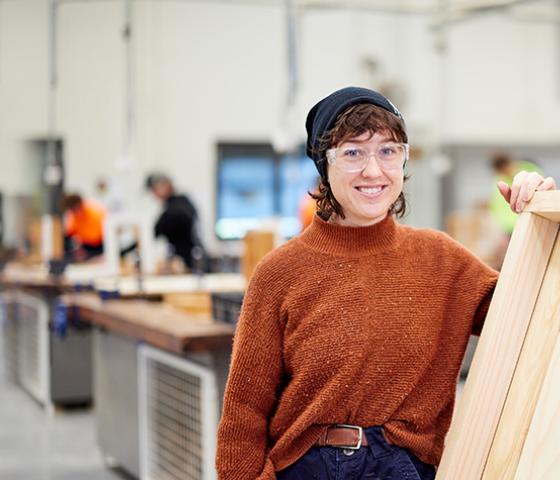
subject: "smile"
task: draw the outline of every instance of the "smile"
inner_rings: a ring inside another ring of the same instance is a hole
[[[355,187],[355,189],[359,191],[359,192],[368,196],[377,196],[379,195],[385,190],[386,186],[364,187],[366,186],[362,187]]]

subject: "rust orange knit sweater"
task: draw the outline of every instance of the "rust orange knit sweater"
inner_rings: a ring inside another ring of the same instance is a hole
[[[390,217],[371,227],[346,227],[325,222],[316,216],[312,224],[299,236],[269,254],[259,265],[249,285],[234,341],[233,353],[218,436],[217,469],[220,480],[275,479],[275,472],[292,464],[312,446],[327,425],[342,423],[364,426],[383,425],[388,440],[410,450],[426,463],[438,464],[454,406],[456,382],[469,335],[480,332],[497,279],[497,274],[457,243],[441,232],[415,229],[399,225]]]

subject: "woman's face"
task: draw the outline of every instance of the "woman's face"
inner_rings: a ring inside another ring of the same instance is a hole
[[[398,199],[403,187],[403,167],[385,170],[380,168],[375,158],[372,154],[368,163],[363,171],[350,173],[340,170],[336,165],[328,165],[328,177],[333,195],[340,204],[344,212],[345,218],[338,217],[334,218],[335,223],[351,226],[368,226],[379,222],[385,218],[391,206]],[[342,148],[353,146],[364,148],[371,153],[376,151],[380,144],[388,142],[395,142],[388,132],[376,132],[372,137],[369,131],[364,133],[359,136],[346,141],[335,147]]]

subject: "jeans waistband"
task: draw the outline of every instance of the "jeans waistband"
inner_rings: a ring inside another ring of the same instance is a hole
[[[394,449],[394,448],[391,444],[387,443],[383,433],[383,428],[380,426],[374,426],[363,429],[368,441],[370,450],[375,458],[381,458],[392,454]]]

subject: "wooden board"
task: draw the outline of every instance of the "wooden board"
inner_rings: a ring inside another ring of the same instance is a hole
[[[39,264],[28,265],[12,262],[5,266],[4,270],[0,275],[0,284],[9,288],[18,288],[55,289],[62,291],[73,291],[76,287],[85,288],[91,287],[91,277],[87,279],[83,278],[70,280],[66,274],[60,277],[50,275],[46,266]]]
[[[547,192],[537,192],[531,202],[524,211],[531,212],[560,224],[560,213],[558,210],[558,205],[560,205],[560,189],[555,191]]]
[[[210,292],[186,292],[184,293],[171,293],[163,295],[163,302],[166,304],[186,313],[193,314],[205,314],[200,317],[206,321],[214,321],[211,317],[212,311],[212,302]]]
[[[18,262],[12,262],[8,263],[0,276],[0,283],[7,285],[13,285],[29,287],[62,287],[66,288],[83,287],[92,287],[96,278],[106,277],[107,273],[104,266],[93,261],[83,264],[73,264],[67,265],[63,275],[59,277],[51,276],[46,265],[40,263],[32,264],[25,264]]]
[[[246,285],[245,277],[241,274],[233,273],[222,273],[208,274],[201,277],[194,275],[178,275],[146,276],[142,278],[142,290],[140,290],[139,279],[135,276],[106,277],[103,265],[89,264],[85,265],[69,265],[62,277],[53,277],[49,275],[47,267],[40,264],[28,265],[12,262],[8,264],[0,275],[0,283],[7,286],[52,287],[71,289],[78,286],[83,287],[92,287],[98,290],[117,292],[123,297],[131,297],[142,295],[161,296],[167,294],[193,292],[244,292]]]
[[[248,231],[244,238],[244,253],[242,259],[242,269],[246,280],[249,281],[250,278],[258,262],[270,251],[274,248],[275,240],[275,234],[271,231]]]
[[[557,336],[555,348],[531,425],[525,444],[517,472],[514,480],[558,480],[560,476],[560,337]]]
[[[527,433],[531,424],[536,405],[556,342],[554,333],[560,329],[560,241],[557,240],[550,260],[517,365],[514,376],[492,445],[483,478],[489,480],[501,480],[512,479],[515,475]]]
[[[520,215],[506,256],[500,277],[465,388],[448,436],[444,453],[437,475],[438,480],[476,480],[481,478],[489,457],[490,451],[525,340],[532,315],[558,232],[558,223],[529,212],[525,212]],[[536,202],[544,202],[548,192],[542,192],[536,196]],[[556,207],[560,213],[560,201]]]
[[[176,353],[183,353],[187,351],[203,351],[222,348],[230,345],[235,327],[231,325],[211,322],[207,315],[202,317],[194,315],[188,315],[160,302],[152,302],[145,300],[124,300],[120,299],[101,301],[96,294],[86,293],[64,295],[63,302],[68,306],[77,308],[80,319],[119,334],[142,340],[154,346]]]
[[[52,245],[53,249],[51,258],[60,260],[64,258],[64,235],[62,217],[54,215],[52,217]]]

